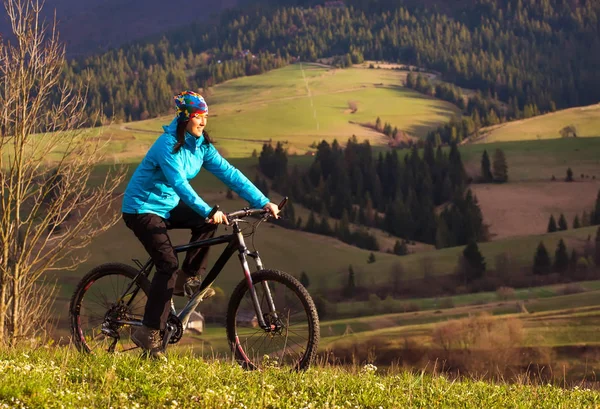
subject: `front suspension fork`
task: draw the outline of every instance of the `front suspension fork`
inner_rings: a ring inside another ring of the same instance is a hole
[[[259,325],[263,329],[268,330],[272,330],[271,325],[266,323],[264,319],[264,315],[258,297],[255,287],[253,283],[247,259],[248,256],[254,259],[256,264],[257,270],[263,270],[263,265],[257,250],[254,252],[249,252],[245,244],[242,232],[235,232],[237,233],[240,246],[238,254],[247,283]],[[273,315],[276,320],[278,320],[276,309],[270,289],[267,282],[263,280],[262,286],[269,310],[269,313]]]

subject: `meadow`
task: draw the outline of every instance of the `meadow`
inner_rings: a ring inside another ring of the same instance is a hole
[[[563,180],[566,175],[567,168],[571,166],[575,178],[579,179],[581,174],[589,175],[591,179],[594,175],[598,180],[600,176],[600,137],[592,137],[588,138],[578,138],[543,140],[533,140],[491,143],[487,144],[469,144],[461,146],[460,150],[463,161],[468,172],[479,175],[481,159],[484,149],[492,157],[496,148],[502,149],[505,153],[508,165],[509,182],[551,181],[553,175],[559,180]]]
[[[600,137],[600,104],[587,106],[567,109],[530,118],[493,126],[481,129],[481,136],[474,142],[482,143],[550,139],[554,139],[561,138],[560,130],[567,126],[573,125],[576,128],[578,137]]]
[[[254,149],[259,152],[266,141],[283,142],[291,154],[305,154],[314,142],[337,139],[342,143],[355,134],[360,140],[367,139],[374,145],[387,145],[388,137],[362,125],[369,124],[374,125],[377,117],[415,136],[422,137],[430,130],[446,122],[460,111],[455,105],[424,95],[403,87],[407,72],[394,70],[361,68],[339,69],[317,64],[306,64],[298,63],[257,76],[245,77],[228,81],[211,88],[205,93],[209,108],[209,122],[206,130],[216,139],[216,147],[228,158],[249,157]],[[121,162],[133,162],[140,157],[150,144],[162,131],[162,126],[168,124],[173,119],[171,115],[132,123],[114,124],[102,129],[106,136],[111,136],[115,142],[111,152],[113,158]],[[351,113],[350,103],[356,107],[355,113]]]
[[[348,368],[319,365],[300,373],[270,367],[261,372],[246,372],[232,362],[197,359],[188,350],[172,356],[167,364],[143,360],[136,356],[78,356],[74,349],[68,347],[32,350],[0,351],[0,408],[44,407],[49,408],[75,407],[164,408],[195,407],[210,408],[391,408],[453,407],[470,408],[596,408],[600,403],[600,395],[597,391],[577,386],[567,389],[551,384],[536,384],[524,379],[520,383],[486,382],[475,380],[458,380],[444,376],[394,369],[382,370],[371,364],[356,364]]]

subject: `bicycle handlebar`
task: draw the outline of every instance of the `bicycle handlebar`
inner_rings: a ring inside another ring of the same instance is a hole
[[[246,208],[244,209],[225,214],[227,218],[235,218],[252,216],[257,215],[263,215],[270,212],[268,210],[262,209],[254,209]],[[215,205],[205,220],[209,220],[219,209],[219,205]],[[286,195],[283,199],[278,206],[280,211],[286,205],[288,201],[288,197]]]

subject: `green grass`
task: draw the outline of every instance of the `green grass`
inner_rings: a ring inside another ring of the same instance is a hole
[[[492,300],[485,302],[483,297],[474,304],[458,304],[453,308],[402,313],[374,315],[365,317],[323,321],[321,325],[322,340],[321,347],[331,347],[338,342],[347,343],[363,343],[382,337],[389,340],[397,340],[396,344],[407,339],[412,339],[420,345],[430,345],[431,335],[436,325],[443,322],[485,312],[495,315],[500,319],[507,317],[515,317],[523,322],[526,338],[522,346],[546,346],[557,347],[562,346],[595,345],[600,344],[597,334],[597,327],[600,320],[600,291],[596,290],[570,295],[558,295],[551,293],[557,286],[548,286],[534,289],[516,290],[515,299],[506,301]],[[581,283],[584,288],[597,288],[598,282]],[[521,300],[527,312],[523,312],[518,304]],[[544,298],[535,299],[537,293]],[[458,300],[463,296],[451,297]],[[413,300],[417,303],[422,300]]]
[[[482,293],[461,295],[450,297],[455,306],[451,308],[440,308],[440,299],[393,300],[400,306],[393,308],[387,300],[375,305],[363,302],[337,304],[336,309],[338,313],[350,307],[353,318],[337,319],[326,319],[321,321],[321,337],[320,349],[324,350],[336,342],[353,343],[363,342],[382,336],[394,340],[416,339],[420,342],[431,343],[431,332],[438,323],[486,312],[499,316],[516,316],[524,322],[527,338],[525,346],[555,346],[590,344],[598,344],[597,326],[600,321],[600,293],[597,289],[600,281],[578,282],[587,292],[563,296],[557,293],[562,285],[545,286],[529,289],[520,289],[515,291],[515,297],[507,301],[499,300],[494,293]],[[209,324],[202,335],[186,334],[182,342],[202,356],[211,356],[215,354],[226,356],[229,352],[224,326]],[[408,303],[417,305],[420,310],[413,312],[401,312],[400,305]],[[528,313],[521,313],[518,301],[522,301]]]
[[[343,143],[354,134],[361,139],[368,138],[375,145],[385,145],[388,138],[360,125],[362,123],[375,123],[377,116],[402,130],[421,137],[459,112],[458,108],[446,102],[425,96],[401,86],[407,73],[389,70],[371,70],[362,68],[334,69],[312,64],[295,64],[261,75],[231,80],[212,88],[210,94],[206,96],[210,112],[208,130],[217,142],[216,146],[228,157],[247,157],[255,149],[260,152],[263,142],[270,140],[287,142],[286,146],[291,152],[304,153],[313,142],[325,139],[330,141],[337,139]],[[136,140],[124,140],[111,149],[117,156],[135,157],[141,149],[162,132],[162,126],[172,121],[172,115],[138,122],[112,126],[106,131],[124,139],[129,133]],[[359,109],[353,114],[349,113],[348,101],[355,101]],[[124,148],[128,155],[122,154]]]
[[[466,168],[479,176],[481,159],[484,149],[492,157],[496,148],[503,149],[507,159],[509,176],[509,182],[542,180],[550,181],[553,174],[558,179],[564,179],[568,166],[573,170],[575,179],[579,179],[579,175],[583,173],[600,180],[600,137],[592,137],[588,138],[540,140],[463,145],[460,149],[461,155]],[[598,132],[600,136],[600,126]]]
[[[388,314],[395,312],[401,312],[411,307],[417,311],[438,310],[442,309],[446,313],[452,310],[447,307],[460,307],[477,306],[494,303],[498,304],[503,302],[496,291],[490,291],[441,297],[400,299],[388,299],[373,304],[368,301],[356,301],[340,302],[335,304],[335,312],[341,317],[377,316],[378,312]],[[564,296],[561,295],[561,290],[568,284],[559,284],[528,288],[515,289],[511,300],[518,300],[527,302],[527,308],[532,311],[543,311],[554,308],[562,309],[572,307],[578,307],[590,305],[595,305],[596,290],[600,290],[600,280],[579,282],[576,284],[586,293],[581,293]],[[508,310],[515,310],[511,305]],[[357,318],[368,320],[372,318]]]
[[[71,348],[55,349],[0,351],[0,408],[38,407],[51,408],[71,407],[168,408],[188,407],[219,408],[418,408],[430,407],[451,408],[596,408],[600,403],[600,392],[578,388],[566,389],[549,385],[529,385],[525,382],[512,384],[465,380],[457,381],[444,377],[398,371],[385,372],[373,366],[353,366],[348,369],[316,366],[305,372],[298,373],[273,368],[260,372],[245,372],[232,362],[205,361],[187,353],[172,354],[168,364],[146,361],[133,356],[80,356]]]
[[[600,137],[600,104],[595,104],[590,106],[580,107],[563,110],[523,120],[510,122],[492,127],[482,129],[483,136],[476,143],[484,143],[514,141],[561,138],[560,130],[566,126],[573,125],[576,127],[578,137]]]

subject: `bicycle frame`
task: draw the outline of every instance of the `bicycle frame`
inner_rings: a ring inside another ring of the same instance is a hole
[[[241,219],[234,219],[230,222],[234,233],[198,241],[183,245],[175,246],[174,249],[177,254],[192,249],[212,246],[227,243],[227,245],[207,275],[203,280],[199,289],[177,315],[172,299],[171,301],[171,312],[178,317],[185,329],[192,313],[203,299],[204,291],[213,283],[233,254],[237,251],[240,262],[251,296],[259,326],[265,330],[272,329],[265,322],[261,307],[252,280],[247,257],[252,257],[255,261],[257,271],[263,269],[263,265],[259,255],[258,251],[250,252],[246,246],[243,234],[238,224]],[[140,274],[148,278],[155,263],[150,258],[143,266],[137,259],[133,261],[141,268],[138,274],[117,302],[121,302],[131,292]],[[270,312],[276,315],[274,302],[267,283],[262,283]],[[117,321],[121,324],[136,326],[142,326],[142,321]],[[168,323],[166,341],[175,330]],[[131,303],[141,287],[136,287],[127,305]]]

